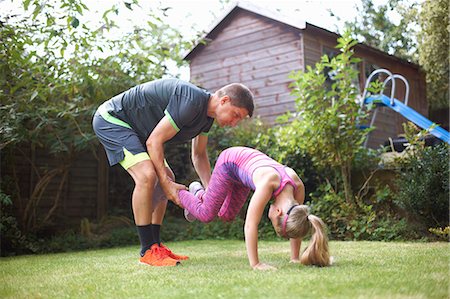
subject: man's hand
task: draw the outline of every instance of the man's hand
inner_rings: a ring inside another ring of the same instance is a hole
[[[277,270],[277,268],[273,266],[267,264],[261,263],[259,263],[252,267],[255,270],[266,271],[270,271]]]
[[[164,191],[167,197],[167,199],[173,202],[182,208],[184,208],[182,205],[178,195],[179,190],[187,190],[186,186],[175,182],[171,180],[169,180],[167,185],[166,186],[162,185]]]

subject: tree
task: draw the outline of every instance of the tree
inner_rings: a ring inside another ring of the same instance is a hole
[[[337,47],[341,53],[330,59],[327,55],[323,56],[321,62],[316,63],[315,68],[307,67],[307,72],[297,72],[292,74],[293,84],[293,94],[296,98],[296,105],[299,112],[298,119],[291,124],[296,127],[295,132],[300,145],[310,156],[317,167],[323,171],[332,170],[337,181],[341,182],[347,203],[353,204],[353,193],[351,187],[351,169],[353,160],[356,154],[360,149],[366,135],[366,131],[358,129],[357,122],[366,116],[359,111],[357,100],[359,93],[355,84],[358,73],[354,66],[360,60],[353,57],[353,47],[357,42],[351,38],[350,32],[345,32],[343,36],[339,38]],[[331,82],[330,86],[327,81],[327,75]],[[339,191],[337,183],[334,188]],[[326,74],[323,70],[329,70]]]
[[[42,1],[23,0],[23,14],[1,16],[0,22],[0,148],[2,155],[2,163],[6,161],[12,173],[16,174],[14,160],[19,152],[20,160],[27,161],[37,180],[32,188],[30,199],[25,200],[20,197],[21,191],[18,177],[11,178],[9,186],[0,186],[12,199],[19,212],[18,219],[24,231],[36,231],[47,223],[54,213],[61,193],[58,191],[46,215],[37,215],[36,211],[44,191],[51,180],[57,180],[61,190],[74,159],[80,152],[98,144],[91,127],[92,115],[98,105],[118,93],[142,82],[162,77],[168,72],[168,63],[182,64],[181,52],[190,46],[176,30],[164,23],[161,12],[153,11],[148,15],[145,25],[120,35],[108,35],[109,30],[117,28],[113,19],[119,9],[139,9],[137,0],[115,4],[103,14],[101,27],[93,28],[83,22],[82,16],[89,10],[82,0]],[[42,147],[53,155],[56,166],[37,167],[27,155],[20,150],[24,147],[33,149]]]
[[[421,27],[421,31],[419,35],[419,61],[421,65],[426,71],[427,93],[430,109],[449,107],[449,36],[450,32],[449,21],[449,4],[447,0],[426,0],[422,5],[419,21]]]
[[[358,13],[353,22],[345,22],[344,31],[349,30],[353,32],[353,37],[359,41],[388,53],[412,62],[418,62],[416,34],[418,30],[417,14],[418,16],[418,4],[416,1],[404,0],[388,0],[386,4],[375,6],[373,0],[362,0],[362,8],[357,7]],[[397,15],[398,24],[392,20],[392,15]]]

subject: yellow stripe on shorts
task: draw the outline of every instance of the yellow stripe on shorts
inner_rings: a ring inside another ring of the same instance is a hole
[[[140,162],[147,160],[151,160],[147,152],[137,153],[139,154],[133,154],[130,152],[125,148],[123,148],[124,153],[125,157],[124,158],[119,164],[126,170]],[[165,158],[164,163],[166,167],[171,168]]]

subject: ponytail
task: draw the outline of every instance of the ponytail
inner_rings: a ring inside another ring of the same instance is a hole
[[[305,205],[294,205],[289,210],[284,217],[279,217],[278,225],[274,228],[279,235],[288,238],[298,238],[302,239],[304,237],[312,230],[312,234],[310,242],[308,246],[301,255],[300,262],[304,265],[327,266],[331,265],[328,243],[328,239],[326,233],[325,223],[317,216],[309,214],[309,207]]]
[[[328,239],[325,230],[325,225],[323,221],[318,217],[314,215],[308,215],[307,218],[312,225],[313,233],[309,244],[302,254],[300,260],[303,265],[329,266],[331,263],[328,246]]]

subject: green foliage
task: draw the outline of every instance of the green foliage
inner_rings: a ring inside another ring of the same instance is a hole
[[[417,16],[418,14],[418,5],[417,1],[395,0],[388,0],[383,4],[375,5],[373,0],[362,0],[362,8],[357,7],[358,13],[352,22],[345,22],[345,30],[351,30],[355,38],[364,43],[392,55],[414,62],[418,60],[416,35],[418,26]],[[399,22],[393,20],[392,15],[398,15]]]
[[[419,62],[426,72],[427,94],[430,109],[449,107],[449,35],[450,31],[449,22],[449,2],[445,0],[423,1],[419,18],[421,29],[418,40],[419,46]]]
[[[48,239],[41,239],[39,243],[39,253],[69,252],[95,248],[108,248],[120,246],[125,246],[138,244],[139,240],[136,231],[135,227],[123,227],[119,228],[116,228],[104,235],[95,237],[90,237],[82,235],[80,233],[73,231],[68,231],[63,234],[56,235]]]
[[[32,236],[28,236],[23,234],[16,218],[13,212],[13,207],[11,198],[0,189],[0,228],[1,248],[0,255],[2,256],[19,254],[26,253],[33,253],[39,251],[39,246]]]
[[[185,234],[179,235],[177,239],[172,238],[170,234],[165,239],[168,241],[185,239],[183,240],[192,239],[199,240],[214,239],[218,239],[222,240],[227,239],[235,239],[244,240],[243,226],[244,228],[244,220],[238,216],[236,219],[231,222],[222,222],[221,220],[217,219],[209,223],[202,223],[198,221],[191,223],[185,224]],[[183,218],[181,221],[187,222]]]
[[[352,191],[350,186],[352,162],[366,135],[366,131],[358,129],[357,124],[358,120],[363,120],[366,115],[359,111],[359,106],[357,102],[358,88],[354,83],[357,79],[358,73],[354,66],[359,60],[353,57],[352,47],[356,44],[348,32],[339,38],[337,47],[341,53],[335,57],[331,58],[323,56],[321,62],[315,64],[315,68],[308,67],[306,72],[293,73],[291,77],[295,80],[292,85],[293,89],[292,94],[296,97],[297,109],[299,113],[292,125],[297,133],[300,147],[310,156],[315,166],[322,170],[331,171],[339,181],[343,183],[345,197],[348,203],[352,201]],[[332,85],[327,89],[327,74]],[[325,69],[328,73],[324,74]]]
[[[433,147],[427,147],[416,149],[413,155],[408,155],[399,161],[399,177],[395,184],[398,186],[397,203],[405,209],[420,221],[426,228],[439,226],[443,227],[448,226],[449,220],[449,208],[448,204],[449,194],[449,146],[444,143]]]
[[[2,236],[14,238],[18,242],[25,242],[23,238],[37,234],[55,218],[60,196],[74,159],[83,151],[92,150],[95,154],[98,143],[92,129],[92,115],[100,103],[125,90],[140,83],[156,79],[168,74],[168,65],[183,64],[181,54],[190,45],[177,30],[171,28],[161,17],[164,11],[156,9],[149,12],[144,25],[134,27],[128,32],[120,33],[115,22],[119,9],[141,9],[137,1],[128,1],[124,7],[122,2],[111,3],[111,7],[97,19],[99,25],[83,22],[83,16],[90,8],[81,0],[24,1],[13,3],[17,6],[22,4],[23,12],[17,14],[0,16],[0,149],[3,153],[2,164],[6,161],[10,182],[2,181],[2,191],[9,195],[16,208],[8,214],[11,218],[1,218],[8,233],[2,231]],[[17,174],[17,159],[21,159],[23,166],[31,169],[35,184],[22,191]],[[58,192],[51,207],[43,209],[40,198],[53,180],[60,180]],[[39,166],[29,156],[28,150],[43,149],[51,154],[56,164]],[[28,247],[17,243],[15,249]]]
[[[390,0],[383,4],[375,4],[373,0],[362,0],[362,8],[358,8],[358,14],[353,21],[345,23],[345,29],[353,32],[355,38],[359,41],[393,55],[421,65],[426,72],[427,90],[427,97],[430,110],[448,107],[449,91],[449,55],[448,51],[449,47],[449,32],[448,1],[444,0],[433,1],[429,0],[424,1],[408,0]],[[394,20],[394,15],[398,21]]]
[[[167,63],[171,61],[181,63],[180,51],[187,45],[177,31],[166,25],[162,21],[155,13],[148,16],[147,26],[140,28],[134,28],[133,32],[112,38],[105,37],[106,33],[115,27],[106,12],[103,17],[104,25],[100,30],[89,28],[87,24],[79,24],[77,17],[82,15],[88,8],[80,1],[49,1],[22,1],[28,14],[4,17],[0,31],[2,46],[0,53],[1,68],[0,85],[0,118],[2,122],[0,147],[25,141],[50,149],[54,153],[68,153],[86,148],[95,139],[91,127],[91,117],[97,105],[116,94],[141,82],[159,78],[167,72]],[[30,11],[32,5],[35,9]]]
[[[330,185],[324,184],[314,193],[311,208],[311,213],[322,218],[327,225],[330,234],[330,238],[340,240],[379,240],[388,241],[417,239],[421,237],[408,222],[397,215],[392,200],[392,195],[389,188],[380,188],[378,185],[378,190],[370,196],[366,196],[365,201],[358,201],[354,204],[350,205],[346,203],[342,194],[335,193]]]
[[[435,228],[430,228],[429,231],[433,234],[437,236],[439,238],[443,240],[450,241],[450,226],[446,226],[443,230],[441,227]]]

